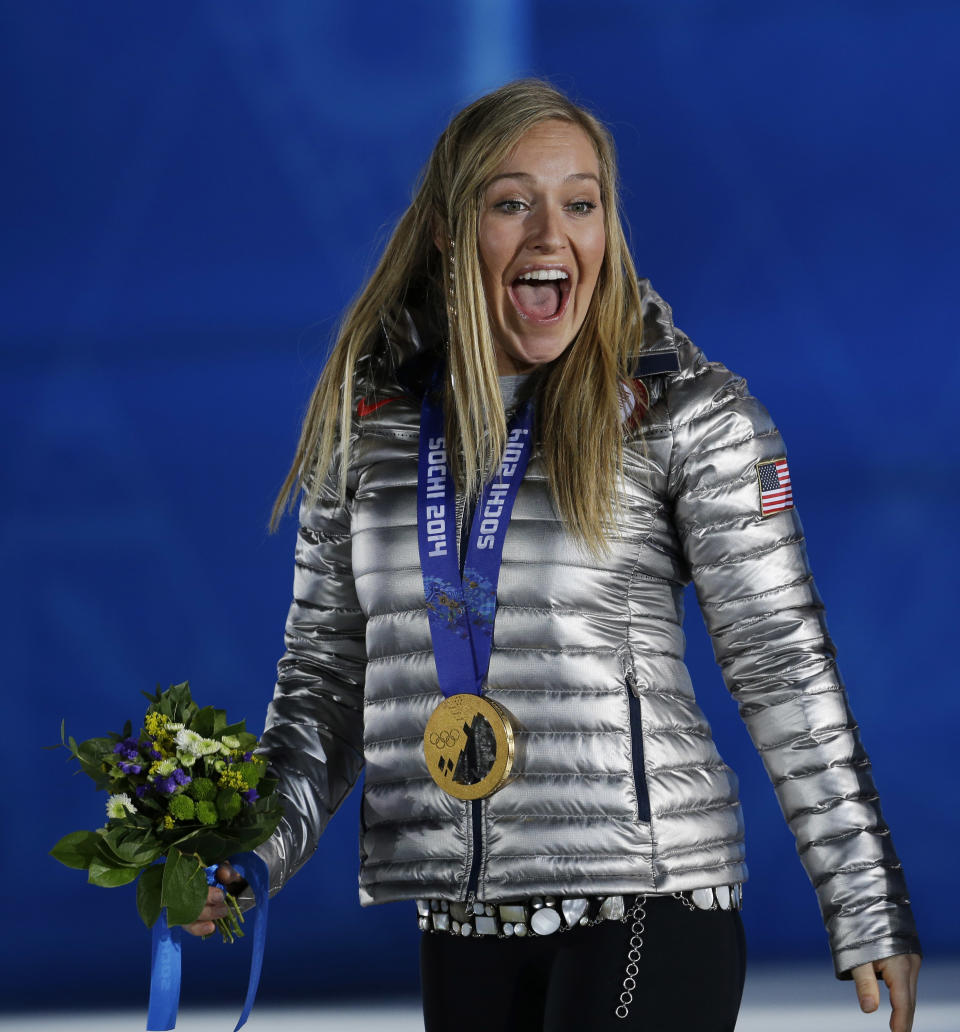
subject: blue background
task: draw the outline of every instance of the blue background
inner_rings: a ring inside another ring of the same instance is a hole
[[[142,1003],[149,950],[130,887],[104,892],[45,856],[60,834],[102,823],[103,799],[53,751],[62,717],[79,740],[141,717],[141,690],[190,678],[197,696],[261,731],[290,592],[294,522],[270,538],[264,528],[336,319],[371,268],[435,139],[455,110],[485,90],[524,73],[545,75],[608,121],[618,141],[636,265],[674,306],[676,320],[709,354],[745,375],[783,428],[818,584],[909,882],[928,954],[957,953],[955,903],[943,902],[957,851],[955,630],[958,437],[955,433],[958,95],[955,50],[960,14],[955,3],[833,0],[802,5],[676,0],[667,4],[522,0],[345,4],[302,0],[72,4],[4,4],[0,37],[3,221],[0,283],[4,721],[2,818],[5,940],[0,999],[9,1009],[64,1001]],[[273,903],[263,999],[416,991],[416,935],[411,905],[357,906],[357,792],[335,820],[316,858]],[[724,689],[691,596],[690,663],[724,757],[741,773],[751,871],[745,916],[754,959],[828,958],[816,904],[762,769]],[[247,948],[188,942],[184,999],[221,1002],[241,993]]]

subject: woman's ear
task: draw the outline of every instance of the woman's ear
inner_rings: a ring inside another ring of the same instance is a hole
[[[442,256],[446,254],[449,241],[449,234],[443,222],[439,217],[435,217],[433,223],[433,240],[438,250]]]

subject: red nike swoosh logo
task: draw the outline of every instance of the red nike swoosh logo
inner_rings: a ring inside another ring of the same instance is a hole
[[[394,398],[388,398],[372,404],[368,403],[364,398],[360,400],[357,407],[357,415],[361,419],[371,414],[385,405],[396,399]]]

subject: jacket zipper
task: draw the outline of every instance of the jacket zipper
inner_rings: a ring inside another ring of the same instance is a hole
[[[482,851],[482,799],[475,799],[470,801],[471,813],[472,845],[472,857],[467,886],[466,903],[471,903],[475,900],[478,888]]]
[[[636,688],[636,682],[632,672],[628,671],[625,675],[629,703],[632,759],[634,780],[637,797],[638,817],[640,821],[649,823],[651,816],[649,795],[645,771],[641,703]]]

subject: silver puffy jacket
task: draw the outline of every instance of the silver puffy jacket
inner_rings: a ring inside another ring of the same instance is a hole
[[[626,450],[620,531],[602,562],[581,551],[554,514],[542,465],[535,452],[519,491],[503,552],[492,655],[485,692],[509,711],[519,728],[514,781],[481,803],[460,802],[441,791],[428,775],[422,747],[423,728],[440,698],[418,558],[416,498],[420,397],[393,377],[424,363],[422,344],[411,320],[408,340],[391,340],[357,422],[346,505],[327,489],[316,506],[302,509],[286,646],[261,748],[280,777],[287,815],[275,836],[261,847],[275,892],[311,855],[326,824],[365,767],[359,896],[364,904],[426,897],[495,900],[686,890],[741,882],[747,878],[737,780],[717,752],[683,660],[682,589],[692,578],[723,675],[766,765],[821,905],[838,973],[882,956],[919,950],[904,881],[837,668],[795,510],[761,518],[756,463],[785,455],[780,434],[740,377],[709,361],[673,325],[669,308],[643,280],[645,345],[638,371],[651,397],[647,417]]]

